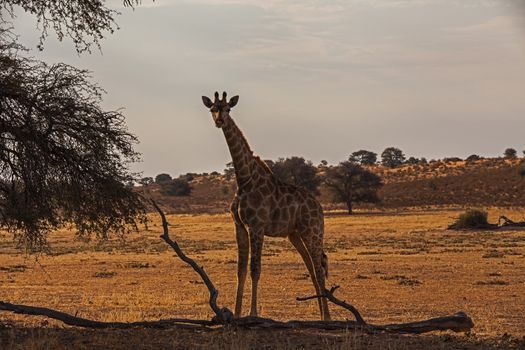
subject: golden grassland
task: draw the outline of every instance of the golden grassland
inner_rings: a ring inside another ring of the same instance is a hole
[[[209,332],[184,330],[82,330],[43,318],[0,313],[0,349],[139,348],[212,348],[216,349],[275,348],[382,349],[525,348],[525,232],[518,230],[459,232],[445,229],[460,212],[451,209],[378,212],[359,212],[353,216],[331,214],[326,217],[325,247],[330,261],[329,283],[342,285],[336,294],[356,306],[369,323],[383,323],[412,321],[464,311],[475,321],[474,331],[468,334],[439,333],[417,336],[385,335],[368,335],[357,332],[295,331],[254,331],[220,330]],[[157,217],[153,216],[148,229],[119,239],[86,242],[75,239],[73,232],[62,230],[51,235],[52,255],[28,256],[20,253],[6,234],[0,238],[0,301],[50,307],[88,318],[109,321],[130,321],[177,317],[209,319],[212,315],[207,303],[208,292],[194,271],[179,260],[160,238],[161,226]],[[203,265],[220,292],[219,304],[233,308],[236,279],[236,245],[230,215],[168,215],[171,233],[186,253]],[[313,287],[299,255],[286,239],[267,238],[264,245],[263,270],[259,288],[260,315],[282,320],[295,319],[318,319],[319,313],[316,301],[296,302],[296,296],[313,295]],[[501,214],[521,220],[525,210],[489,209],[489,218],[493,223]],[[333,319],[344,319],[351,316],[344,310],[331,306]],[[250,282],[246,284],[244,311],[248,311]]]

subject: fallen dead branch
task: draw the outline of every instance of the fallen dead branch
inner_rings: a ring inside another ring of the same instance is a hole
[[[131,328],[135,327],[156,328],[170,328],[172,327],[190,329],[203,329],[215,325],[214,322],[206,320],[198,320],[179,318],[163,319],[155,321],[123,322],[109,322],[97,321],[79,317],[63,312],[43,307],[38,307],[25,305],[13,304],[0,301],[0,310],[6,311],[10,311],[17,314],[44,316],[58,320],[68,325],[86,328],[93,328],[97,329],[104,328]]]
[[[357,321],[304,321],[300,320],[280,321],[267,318],[251,317],[234,318],[232,312],[227,308],[217,306],[218,292],[205,270],[183,252],[177,242],[170,238],[168,224],[165,215],[155,202],[150,201],[161,217],[163,226],[163,233],[160,237],[173,249],[179,258],[191,266],[199,275],[204,282],[210,293],[209,304],[215,315],[211,320],[202,320],[175,318],[153,321],[125,322],[105,322],[86,319],[48,308],[14,304],[0,301],[0,310],[29,315],[38,315],[58,320],[68,325],[87,328],[129,328],[136,327],[159,328],[175,328],[208,330],[226,326],[250,329],[311,329],[334,330],[359,330],[369,333],[411,333],[416,334],[435,331],[451,330],[457,332],[468,331],[474,327],[472,320],[463,311],[450,316],[439,317],[421,321],[397,324],[379,325],[367,324],[355,307],[335,297],[334,293],[340,286],[335,286],[321,295],[317,295],[297,298],[298,301],[302,301],[324,297],[334,304],[349,310],[355,317]]]
[[[463,312],[459,312],[451,316],[439,317],[417,322],[413,322],[397,324],[392,324],[381,326],[373,326],[377,329],[382,329],[394,333],[410,333],[417,334],[439,330],[443,331],[446,330],[451,330],[455,332],[466,332],[472,329],[474,326],[473,320]]]
[[[525,221],[517,222],[514,221],[503,215],[499,217],[498,222],[498,226],[501,227],[525,227]]]

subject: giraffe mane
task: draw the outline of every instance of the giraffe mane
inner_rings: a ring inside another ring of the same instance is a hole
[[[270,168],[267,163],[258,156],[254,156],[255,160],[269,173],[273,175],[273,171]]]

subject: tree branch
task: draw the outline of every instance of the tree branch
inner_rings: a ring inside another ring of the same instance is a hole
[[[75,326],[87,328],[131,328],[135,327],[156,328],[167,328],[171,327],[180,328],[193,329],[197,328],[200,329],[215,325],[215,322],[204,320],[195,320],[180,318],[163,319],[156,321],[122,322],[110,322],[96,321],[75,316],[59,311],[43,307],[37,307],[25,305],[13,304],[0,301],[0,310],[9,311],[19,314],[44,316],[61,321],[65,324]]]
[[[168,223],[163,212],[153,199],[150,199],[150,201],[161,217],[163,229],[163,235],[160,236],[167,244],[171,246],[179,258],[191,266],[199,275],[205,284],[209,291],[210,296],[209,299],[209,304],[216,316],[216,320],[221,323],[229,323],[233,318],[233,314],[228,308],[219,308],[217,304],[217,300],[219,292],[218,291],[202,267],[198,265],[195,261],[187,256],[180,248],[177,242],[172,240],[169,235]]]
[[[340,287],[337,285],[328,290],[324,290],[326,291],[320,295],[317,295],[305,297],[297,297],[296,300],[299,301],[304,301],[312,299],[325,298],[331,302],[348,310],[353,314],[356,319],[357,323],[361,325],[366,325],[366,323],[362,317],[357,309],[353,306],[337,298],[332,294]]]
[[[391,333],[406,333],[419,334],[434,331],[438,331],[451,330],[455,332],[466,332],[471,330],[475,326],[471,318],[463,312],[459,312],[454,315],[434,318],[422,321],[397,324],[392,324],[380,326],[372,326],[378,330],[382,330]]]
[[[502,216],[499,217],[498,222],[498,226],[501,227],[525,227],[525,223],[524,221],[518,222],[516,222],[512,220],[507,217],[502,215]]]

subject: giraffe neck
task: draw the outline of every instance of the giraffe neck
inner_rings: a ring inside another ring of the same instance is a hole
[[[235,123],[231,117],[225,122],[222,128],[229,148],[235,170],[237,185],[239,189],[250,182],[258,164],[248,143],[242,132]]]

